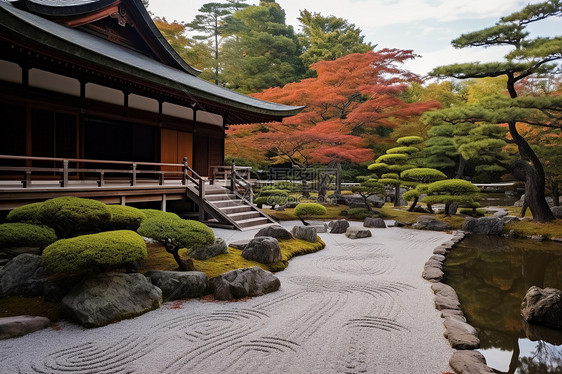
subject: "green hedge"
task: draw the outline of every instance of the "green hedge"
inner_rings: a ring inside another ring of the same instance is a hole
[[[450,179],[448,180],[444,180],[438,181],[431,183],[427,186],[428,193],[446,193],[460,195],[458,194],[477,193],[481,190],[470,182],[465,180],[459,179]]]
[[[151,219],[157,217],[165,217],[172,218],[181,219],[178,215],[174,213],[166,212],[160,210],[150,209],[140,209],[141,212],[144,213],[147,219]]]
[[[171,215],[167,216],[163,215],[157,215],[143,221],[137,232],[141,235],[147,237],[157,240],[164,243],[169,243],[176,247],[183,248],[190,248],[194,246],[201,246],[210,245],[215,242],[215,237],[213,231],[207,226],[201,222],[189,220],[184,220],[180,218],[175,218]]]
[[[110,228],[114,230],[129,230],[136,231],[140,225],[147,217],[145,213],[138,209],[133,207],[122,205],[106,205],[111,214],[111,219],[109,225]]]
[[[45,248],[42,255],[42,262],[48,271],[54,273],[73,272],[85,269],[94,268],[105,270],[125,265],[125,264],[145,259],[147,255],[146,245],[142,237],[133,231],[123,230],[119,230],[80,236],[72,238],[59,240]]]
[[[36,247],[43,248],[58,240],[54,230],[48,227],[27,223],[6,223],[4,224],[0,224],[0,248],[31,247]]]
[[[74,197],[60,197],[45,201],[39,209],[38,215],[39,221],[43,224],[53,228],[56,232],[59,238],[63,238],[73,236],[77,234],[99,232],[110,223],[111,217],[111,213],[107,206],[99,201]]]
[[[9,212],[6,218],[7,222],[20,222],[35,223],[39,223],[39,211],[43,203],[38,201],[37,203],[33,203],[25,205],[15,208]]]

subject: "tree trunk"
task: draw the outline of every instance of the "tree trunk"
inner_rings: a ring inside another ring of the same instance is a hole
[[[533,216],[534,220],[541,222],[549,222],[554,220],[555,218],[546,201],[545,196],[545,177],[544,170],[540,161],[533,150],[522,136],[517,132],[515,120],[508,122],[510,134],[518,148],[521,158],[517,163],[525,175],[525,199]]]
[[[445,209],[444,215],[445,213],[445,217],[450,217],[450,210],[449,212],[450,204],[452,203],[446,203],[445,206],[444,211]]]
[[[419,199],[419,197],[415,197],[413,202],[409,208],[408,210],[409,212],[413,212],[416,206]]]
[[[459,155],[459,164],[455,178],[458,179],[462,179],[462,178],[464,174],[464,170],[466,165],[466,160],[461,156],[463,155]]]
[[[395,207],[399,207],[400,205],[400,197],[401,199],[400,192],[400,186],[401,185],[397,184],[395,186],[395,198],[394,205]]]

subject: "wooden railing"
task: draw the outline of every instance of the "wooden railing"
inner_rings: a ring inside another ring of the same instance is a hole
[[[229,175],[230,183],[229,189],[235,194],[244,200],[248,201],[251,205],[253,202],[253,194],[252,185],[249,179],[250,175],[251,167],[236,167],[235,162],[231,163]],[[239,169],[242,173],[244,174],[239,173]]]
[[[140,176],[151,176],[153,180],[158,180],[159,184],[163,185],[166,179],[182,180],[182,185],[186,185],[188,180],[198,184],[201,178],[187,163],[187,157],[182,164],[143,162],[135,162],[99,160],[24,156],[0,155],[0,160],[24,162],[26,166],[8,166],[0,164],[0,174],[4,176],[9,175],[20,176],[23,187],[27,188],[31,187],[33,182],[45,181],[46,177],[33,179],[41,173],[50,175],[48,180],[58,180],[60,187],[68,187],[71,180],[84,180],[93,175],[99,187],[103,186],[109,181],[108,177],[113,176],[113,180],[119,177],[122,181],[124,175],[130,186],[136,186]],[[33,162],[52,163],[54,167],[32,166]],[[164,167],[173,167],[178,170],[160,170]],[[71,178],[70,174],[75,174],[76,178]]]
[[[236,166],[233,162],[234,169],[232,165],[228,166],[210,166],[211,174],[211,184],[214,184],[215,180],[230,180],[230,176],[233,170],[237,172],[240,178],[247,180],[249,180],[251,176],[252,167],[246,166]]]

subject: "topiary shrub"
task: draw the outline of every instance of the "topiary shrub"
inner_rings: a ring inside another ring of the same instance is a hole
[[[113,230],[129,230],[136,231],[140,225],[147,217],[145,213],[138,209],[133,207],[121,205],[106,205],[111,214],[111,219],[109,223],[109,227]]]
[[[318,216],[327,214],[327,209],[323,206],[319,204],[315,203],[299,203],[295,208],[294,212],[301,221],[305,226],[310,225],[304,220],[313,216]]]
[[[39,221],[43,224],[53,228],[59,238],[67,238],[78,234],[98,232],[108,225],[111,219],[111,212],[105,204],[95,200],[75,197],[60,197],[45,201],[39,209],[38,215]]]
[[[58,240],[54,230],[51,228],[28,223],[18,223],[10,223],[0,224],[0,248],[33,247],[43,248]]]
[[[206,225],[197,221],[188,220],[184,220],[174,215],[157,215],[143,221],[138,230],[139,234],[156,240],[161,242],[167,251],[173,255],[181,270],[187,270],[179,254],[180,248],[190,248],[196,246],[204,246],[214,244],[215,238],[213,231]]]
[[[480,205],[476,201],[479,197],[479,189],[470,182],[465,180],[456,179],[455,179],[437,181],[429,184],[425,187],[428,195],[423,198],[422,201],[428,204],[443,203],[445,204],[445,215],[449,216],[449,208],[452,203],[455,202],[464,207],[469,207],[476,208]]]
[[[118,230],[80,236],[72,238],[59,240],[50,245],[43,251],[42,258],[42,263],[49,272],[56,273],[75,272],[81,270],[94,268],[104,271],[113,268],[127,265],[127,264],[145,259],[147,255],[146,245],[142,237],[133,231],[125,230]]]
[[[38,201],[37,203],[33,203],[25,205],[15,208],[9,212],[6,218],[6,222],[20,222],[35,223],[39,223],[39,219],[38,214],[41,207],[43,203]]]
[[[174,218],[181,219],[177,214],[154,209],[140,209],[141,212],[144,213],[147,219],[151,219],[157,217],[169,217]]]

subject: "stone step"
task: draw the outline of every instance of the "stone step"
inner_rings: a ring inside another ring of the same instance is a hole
[[[257,217],[259,218],[254,218],[238,221],[237,222],[238,225],[242,228],[248,228],[252,227],[252,228],[259,225],[263,225],[269,223],[268,219],[264,217]]]
[[[238,198],[233,194],[212,194],[210,195],[205,197],[207,201],[212,201],[212,202],[216,201],[227,200],[238,200]]]
[[[229,190],[223,187],[210,187],[206,186],[205,191],[205,196],[219,194],[223,194],[228,193]]]
[[[245,204],[240,200],[234,200],[227,199],[229,200],[209,201],[208,202],[218,208],[233,207],[239,206],[243,206]]]
[[[261,214],[257,211],[248,211],[244,212],[230,213],[227,215],[234,220],[238,222],[239,221],[253,218],[257,218],[261,217]]]
[[[241,205],[236,205],[221,207],[219,207],[220,211],[228,215],[235,213],[248,212],[254,211],[253,210],[251,206],[247,205],[239,204]]]

